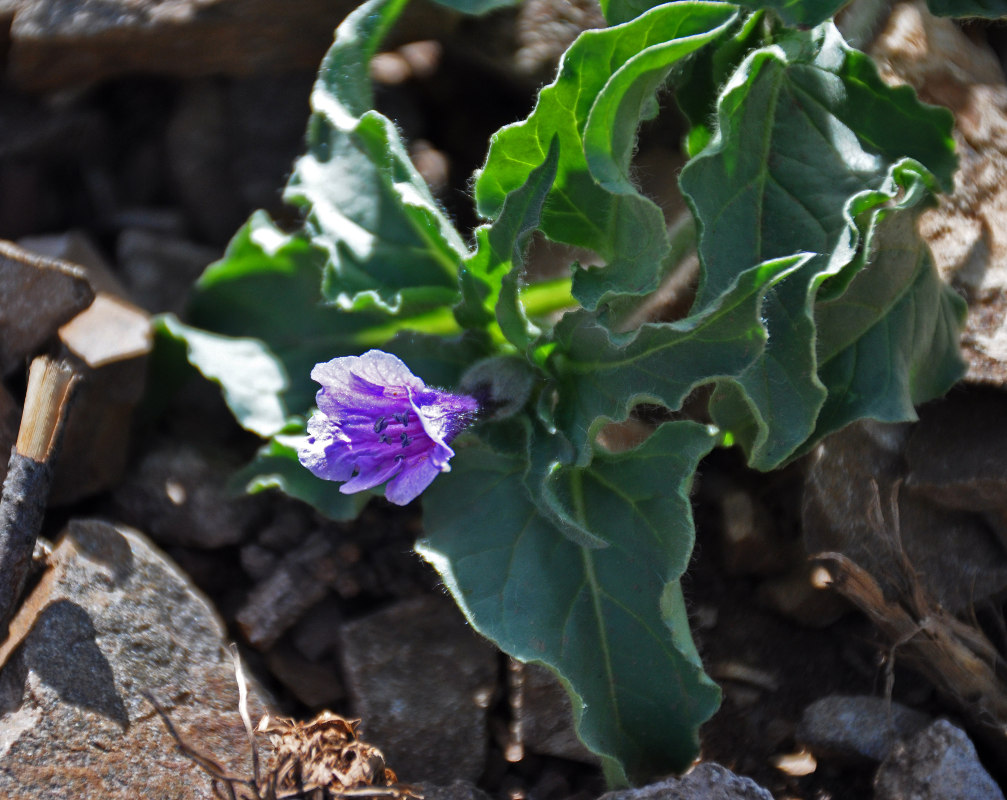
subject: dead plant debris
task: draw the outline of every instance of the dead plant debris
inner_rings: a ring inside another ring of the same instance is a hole
[[[239,693],[239,713],[248,736],[252,759],[253,776],[249,778],[231,774],[217,761],[186,742],[176,730],[167,712],[148,692],[144,694],[162,720],[181,753],[195,763],[211,777],[215,795],[230,800],[339,800],[365,797],[369,800],[424,800],[418,787],[399,783],[395,772],[387,767],[382,751],[356,737],[360,720],[348,720],[326,709],[308,722],[264,716],[253,731],[247,709],[247,684],[236,648],[231,647]],[[256,734],[266,735],[273,751],[263,776],[260,764]]]

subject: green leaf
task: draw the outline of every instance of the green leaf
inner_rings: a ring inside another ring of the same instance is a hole
[[[475,192],[479,214],[494,219],[500,212],[506,197],[526,182],[531,171],[542,162],[553,139],[558,137],[560,152],[557,176],[542,214],[541,229],[550,239],[591,249],[607,262],[607,267],[576,272],[573,293],[586,308],[593,308],[607,297],[618,294],[644,294],[656,288],[670,251],[664,219],[658,207],[640,194],[626,177],[629,157],[644,108],[651,104],[655,91],[676,63],[720,35],[737,13],[729,4],[686,1],[656,7],[641,17],[618,27],[584,32],[565,53],[556,80],[541,91],[535,108],[527,120],[504,128],[493,137],[486,163],[478,174]],[[585,154],[586,136],[590,135],[590,154]],[[597,112],[589,133],[589,117]]]
[[[282,365],[263,342],[255,339],[226,337],[199,330],[183,324],[172,314],[155,317],[154,325],[159,335],[169,336],[185,343],[188,359],[205,377],[220,386],[226,403],[241,426],[265,438],[283,428],[287,421],[287,414],[281,396],[287,387],[287,378]]]
[[[253,460],[230,478],[230,485],[237,490],[251,494],[277,489],[292,497],[304,501],[332,520],[349,520],[355,518],[372,495],[368,493],[346,495],[339,492],[336,484],[316,477],[299,463],[295,443],[296,437],[288,435],[272,439],[260,449]]]
[[[634,19],[654,7],[662,4],[662,0],[600,0],[600,6],[607,22],[611,27]]]
[[[317,386],[310,380],[309,372],[316,363],[360,350],[363,333],[386,322],[384,315],[347,314],[321,303],[319,291],[324,254],[303,237],[288,235],[278,230],[264,212],[257,212],[236,234],[221,261],[209,267],[196,284],[188,315],[193,325],[228,336],[260,339],[282,364],[290,382],[281,395],[288,409],[301,411],[312,405]]]
[[[467,326],[484,326],[495,319],[505,338],[522,351],[539,332],[527,318],[519,297],[519,283],[524,262],[524,253],[529,236],[538,228],[543,205],[555,179],[559,155],[558,141],[554,139],[542,164],[530,172],[526,183],[506,197],[498,218],[490,225],[481,226],[476,232],[476,250],[466,261],[461,277],[463,300],[454,311],[460,323]]]
[[[421,176],[413,166],[391,121],[372,110],[367,65],[386,31],[401,11],[403,0],[372,0],[351,13],[337,30],[335,42],[324,59],[311,98],[313,113],[308,128],[308,152],[298,160],[283,197],[306,210],[306,225],[312,241],[328,254],[323,289],[327,298],[346,310],[375,310],[397,315],[455,302],[457,295],[457,270],[467,250],[456,230],[435,202]]]
[[[411,371],[429,385],[447,389],[455,389],[459,384],[463,373],[474,363],[490,355],[492,350],[488,336],[478,331],[471,331],[449,337],[425,334],[405,329],[383,345],[382,349],[399,357],[408,365]]]
[[[666,426],[634,453],[602,457],[585,481],[606,486],[587,500],[582,509],[609,540],[606,550],[577,547],[540,514],[524,489],[525,457],[496,452],[472,441],[465,447],[460,441],[452,472],[437,479],[424,499],[426,537],[418,543],[417,550],[435,566],[474,628],[520,660],[544,664],[555,671],[570,691],[579,735],[590,749],[601,756],[609,774],[641,780],[659,773],[685,770],[698,750],[697,727],[716,711],[720,692],[704,673],[689,632],[679,578],[693,536],[688,491],[697,463],[714,442],[705,427],[684,421]],[[608,482],[627,494],[625,505],[614,498]],[[614,520],[601,518],[620,505]],[[663,526],[653,527],[661,514],[668,514]]]
[[[737,19],[715,47],[705,48],[689,61],[682,76],[676,81],[675,100],[690,126],[687,142],[689,157],[697,154],[708,144],[714,133],[712,128],[716,110],[717,97],[721,88],[735,71],[748,52],[763,44],[767,33],[764,15],[756,12]]]
[[[914,406],[944,394],[966,371],[959,349],[960,327],[965,315],[965,302],[940,280],[927,245],[917,234],[915,213],[891,213],[880,222],[869,240],[870,266],[859,273],[843,296],[816,307],[816,320],[820,333],[818,351],[821,364],[820,377],[830,392],[817,422],[814,441],[864,416],[887,422],[916,419]],[[900,281],[884,280],[884,275],[904,275]]]
[[[851,0],[739,0],[742,5],[754,10],[771,9],[776,12],[786,25],[793,27],[808,27],[817,25],[830,19],[844,6],[848,4]]]
[[[848,48],[831,23],[814,31],[790,34],[782,43],[753,52],[740,66],[718,102],[718,133],[709,147],[684,168],[680,181],[701,225],[699,250],[704,270],[696,305],[703,305],[725,290],[739,266],[795,252],[819,253],[798,273],[767,294],[763,311],[769,334],[769,345],[739,379],[740,388],[721,385],[714,400],[715,421],[731,430],[747,450],[751,465],[767,470],[784,461],[812,432],[828,391],[818,378],[813,309],[818,288],[830,277],[846,281],[861,238],[857,216],[870,217],[870,210],[890,202],[914,183],[934,183],[923,168],[910,169],[902,156],[911,156],[931,170],[940,182],[949,187],[955,163],[949,113],[920,103],[906,86],[894,90],[881,82],[868,58]]]
[[[577,464],[585,466],[591,458],[591,442],[606,420],[624,420],[633,406],[642,402],[657,402],[675,410],[691,389],[700,384],[737,376],[762,352],[767,337],[759,318],[763,296],[775,282],[802,268],[811,255],[801,254],[755,266],[741,274],[733,287],[706,310],[674,323],[652,323],[625,335],[614,335],[597,320],[597,316],[584,311],[567,314],[556,326],[555,333],[558,345],[548,365],[556,376],[557,394],[554,416],[558,428],[563,431],[575,448]]]
[[[956,17],[981,17],[993,19],[1007,16],[1007,0],[926,0],[930,12],[937,16]]]

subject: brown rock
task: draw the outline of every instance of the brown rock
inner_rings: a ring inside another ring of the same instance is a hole
[[[807,627],[818,628],[828,627],[850,610],[851,606],[843,597],[829,588],[820,574],[822,568],[807,562],[797,565],[786,574],[762,581],[757,591],[758,599],[783,616]]]
[[[336,667],[311,662],[289,648],[281,644],[266,654],[266,663],[273,675],[304,705],[316,711],[332,707],[344,698],[344,692]]]
[[[110,294],[99,292],[91,306],[60,328],[59,337],[66,355],[82,365],[85,379],[81,382],[64,428],[62,448],[49,501],[54,504],[67,503],[112,487],[120,479],[127,460],[132,413],[143,392],[146,375],[147,360],[152,347],[152,334],[149,317],[143,310]]]
[[[387,609],[344,625],[341,630],[344,673],[355,714],[363,718],[365,737],[381,748],[401,779],[407,782],[448,782],[455,779],[476,780],[484,770],[487,744],[487,703],[498,681],[497,651],[470,630],[456,608],[444,598],[428,597],[397,603]]]
[[[598,763],[598,758],[580,742],[575,732],[573,714],[569,696],[553,673],[543,666],[532,664],[518,665],[520,672],[520,682],[515,686],[512,680],[512,714],[520,732],[523,746],[536,753],[590,763]]]
[[[41,90],[86,84],[130,73],[151,73],[184,77],[281,73],[301,69],[314,71],[332,40],[332,30],[357,5],[356,0],[172,0],[108,0],[99,4],[88,0],[9,0],[0,6],[0,16],[11,17],[7,75],[12,82],[25,89]],[[396,34],[404,41],[427,38],[448,28],[455,15],[437,6],[426,5],[406,12]]]
[[[312,607],[327,594],[337,572],[335,548],[330,537],[321,532],[316,532],[282,559],[273,573],[254,587],[245,605],[237,615],[238,624],[246,638],[252,645],[263,650],[268,649]]]
[[[832,435],[816,448],[806,479],[802,525],[808,553],[840,552],[871,574],[889,598],[912,589],[899,583],[907,556],[928,595],[954,614],[1007,587],[1007,554],[980,514],[938,506],[929,494],[903,485],[906,473],[905,450],[913,425],[860,421]],[[980,426],[973,435],[984,435]]]
[[[94,294],[82,270],[66,262],[41,257],[9,242],[0,241],[0,286],[4,287],[0,295],[0,377],[24,365],[25,360],[55,334],[58,327],[91,304]]]
[[[969,380],[1000,385],[1007,383],[1007,153],[1007,85],[997,57],[990,48],[966,36],[952,20],[929,15],[923,2],[896,5],[886,28],[870,50],[890,83],[910,83],[925,101],[949,107],[957,119],[954,131],[960,162],[952,195],[938,197],[938,208],[922,213],[919,231],[930,244],[940,275],[968,299],[969,309],[963,340]]]
[[[237,543],[243,539],[251,512],[250,505],[227,490],[226,478],[239,464],[227,459],[224,451],[162,440],[149,443],[145,453],[113,493],[114,507],[120,518],[128,522],[147,523],[149,536],[162,545],[211,549]]]
[[[208,776],[183,756],[141,692],[150,691],[166,709],[184,740],[242,776],[250,774],[248,742],[237,711],[238,693],[231,661],[223,648],[224,627],[205,600],[141,534],[95,520],[72,522],[52,554],[53,563],[11,624],[11,636],[0,651],[0,796],[13,800],[64,797],[68,798],[208,800],[214,796]],[[261,691],[250,686],[250,712],[255,720],[266,711]]]
[[[21,237],[18,241],[18,245],[25,249],[51,259],[56,259],[74,264],[82,269],[95,292],[104,292],[129,300],[126,290],[92,240],[85,232],[78,230],[71,230],[63,233]]]

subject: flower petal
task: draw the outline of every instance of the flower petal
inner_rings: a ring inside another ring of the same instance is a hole
[[[395,505],[406,505],[414,499],[425,490],[441,471],[427,459],[423,459],[420,463],[411,465],[408,469],[404,469],[387,484],[385,492],[386,498]]]

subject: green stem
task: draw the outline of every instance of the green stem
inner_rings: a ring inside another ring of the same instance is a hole
[[[354,335],[354,342],[362,347],[379,347],[401,330],[410,330],[431,335],[446,336],[455,335],[463,331],[454,316],[451,308],[442,307],[360,331]],[[538,282],[522,288],[520,295],[522,303],[529,317],[535,318],[578,306],[571,293],[571,278],[562,278]],[[494,322],[490,327],[490,335],[497,344],[506,341]]]

